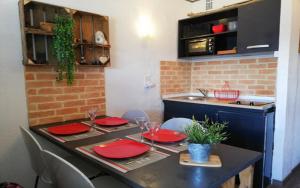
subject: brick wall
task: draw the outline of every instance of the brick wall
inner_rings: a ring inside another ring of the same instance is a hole
[[[237,89],[241,91],[241,95],[262,96],[275,96],[277,62],[277,58],[256,58],[252,59],[229,60],[223,61],[199,62],[191,63],[190,80],[190,92],[197,92],[196,89],[199,88],[204,88],[212,90],[216,89],[220,89],[224,86],[224,81],[229,81],[230,85],[232,89]],[[161,83],[171,83],[171,85],[165,84],[161,84],[161,94],[174,94],[175,87],[172,91],[172,88],[174,85],[173,81],[169,78],[163,77],[162,75],[166,74],[166,69],[170,70],[174,69],[178,67],[178,62],[170,62],[166,63],[164,62],[160,64],[167,64],[164,68],[165,70],[161,69]],[[187,71],[182,74],[187,75],[190,70],[185,70]],[[166,87],[170,88],[166,92]],[[175,63],[174,65],[171,63]]]
[[[103,68],[85,67],[81,67],[76,70],[74,83],[72,86],[68,86],[65,81],[58,82],[55,80],[56,74],[54,67],[47,66],[43,67],[31,67],[27,66],[25,69],[25,76],[27,99],[29,122],[30,126],[76,119],[87,117],[86,113],[88,109],[95,106],[99,107],[99,111],[98,115],[105,115],[105,105],[104,72]]]
[[[162,61],[160,64],[160,76],[161,94],[169,94],[182,93],[189,92],[191,88],[191,68],[192,64],[188,63],[174,62],[170,62]]]

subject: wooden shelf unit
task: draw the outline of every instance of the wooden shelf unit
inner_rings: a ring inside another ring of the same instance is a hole
[[[218,33],[214,33],[202,35],[200,35],[189,37],[185,37],[179,39],[181,40],[193,39],[197,38],[210,37],[225,35],[237,33],[237,31],[226,31],[224,32]]]
[[[26,34],[30,34],[43,35],[47,35],[52,36],[53,34],[53,32],[48,32],[41,29],[32,28],[28,27],[25,27],[24,30]]]
[[[110,61],[104,64],[99,63],[99,57],[104,56],[110,57],[109,32],[109,18],[105,16],[58,6],[43,3],[35,1],[31,1],[24,3],[24,0],[19,0],[19,9],[23,54],[23,64],[29,66],[40,65],[54,65],[58,63],[53,51],[53,33],[43,30],[40,26],[40,22],[45,22],[54,23],[55,17],[56,16],[70,15],[74,20],[74,48],[76,59],[77,66],[83,58],[86,64],[81,66],[110,66]],[[95,44],[95,32],[100,31],[103,32],[108,43],[107,45]]]
[[[196,54],[191,55],[188,51],[188,44],[190,40],[212,37],[215,39],[215,49],[213,55],[218,55],[218,51],[222,51],[231,50],[237,47],[237,30],[232,31],[228,30],[220,33],[213,33],[212,26],[217,25],[222,23],[226,25],[228,22],[235,21],[237,22],[238,18],[238,9],[232,9],[223,12],[219,12],[214,14],[191,18],[179,20],[178,39],[178,58],[188,58],[198,56],[196,57],[203,56],[207,55],[200,55]]]
[[[74,47],[77,48],[75,47],[80,47],[81,45],[88,46],[93,46],[103,48],[109,48],[112,46],[108,45],[102,45],[94,43],[74,43]]]

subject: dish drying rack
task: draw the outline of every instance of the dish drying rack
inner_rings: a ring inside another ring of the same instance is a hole
[[[234,101],[238,99],[239,97],[240,91],[238,90],[232,90],[229,85],[229,82],[227,81],[225,81],[223,88],[220,90],[214,90],[214,94],[215,98],[217,98],[219,100],[227,100]]]

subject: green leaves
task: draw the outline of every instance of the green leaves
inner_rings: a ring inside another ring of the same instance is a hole
[[[200,122],[198,122],[193,116],[193,120],[191,124],[185,130],[186,133],[188,137],[189,142],[197,144],[214,144],[219,143],[227,139],[227,134],[224,130],[226,126],[227,123],[221,123],[210,121],[208,117],[206,116],[205,115],[205,120]]]
[[[56,16],[55,18],[55,22],[53,42],[54,53],[59,62],[58,65],[57,69],[58,75],[57,80],[63,80],[65,75],[67,79],[67,83],[70,85],[72,84],[74,79],[74,75],[75,55],[73,47],[73,33],[74,23],[73,19],[69,16]]]

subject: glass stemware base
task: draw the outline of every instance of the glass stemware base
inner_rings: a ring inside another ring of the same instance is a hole
[[[161,124],[157,122],[148,122],[146,125],[146,127],[150,134],[151,138],[151,146],[150,150],[153,151],[157,150],[156,149],[154,146],[154,138],[153,140],[155,133],[157,133],[159,131]]]
[[[139,127],[141,131],[140,136],[140,142],[143,143],[144,143],[144,138],[143,136],[144,130],[146,126],[147,121],[145,117],[138,117],[136,118],[135,119],[136,123]]]
[[[98,109],[96,106],[95,108],[93,108],[89,109],[87,113],[90,119],[91,123],[91,127],[94,128],[95,126],[95,120],[97,115]]]

